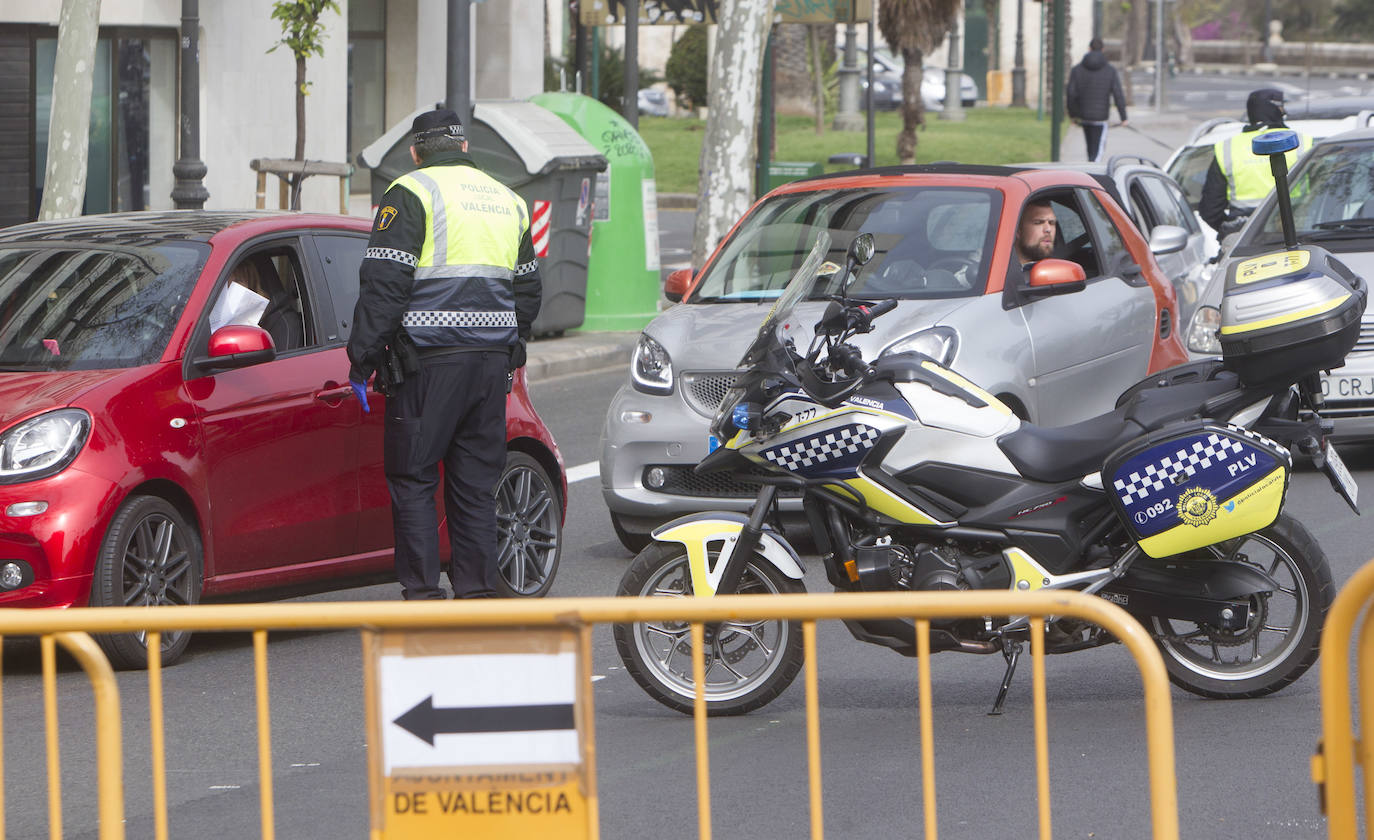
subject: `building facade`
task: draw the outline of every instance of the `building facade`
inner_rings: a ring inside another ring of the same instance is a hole
[[[102,0],[94,71],[85,213],[172,208],[173,165],[178,156],[180,0]],[[445,99],[448,52],[447,0],[339,0],[340,13],[324,13],[324,54],[307,60],[306,159],[356,163],[356,153],[414,110]],[[256,200],[256,174],[249,165],[254,158],[291,158],[295,147],[295,59],[285,46],[272,50],[283,34],[271,14],[274,0],[200,0],[199,5],[199,95],[201,160],[206,164],[207,209],[252,208]],[[41,203],[52,100],[63,93],[52,89],[61,0],[0,1],[0,226],[33,220]],[[543,89],[544,0],[505,0],[472,4],[473,98],[479,99],[527,98]],[[338,181],[317,176],[305,182],[301,208],[335,213],[339,206]],[[354,192],[367,192],[367,172],[359,170],[352,179]],[[269,183],[267,205],[276,206],[277,185]]]

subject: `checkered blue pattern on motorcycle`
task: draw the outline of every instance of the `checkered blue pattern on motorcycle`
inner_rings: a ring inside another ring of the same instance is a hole
[[[880,434],[878,429],[862,424],[853,424],[831,429],[763,450],[761,455],[770,462],[804,477],[846,478],[857,476],[857,466],[876,443]]]
[[[1191,430],[1160,439],[1157,435],[1142,442],[1143,448],[1133,452],[1115,453],[1109,460],[1103,476],[1108,476],[1118,511],[1134,530],[1138,539],[1152,536],[1181,524],[1180,501],[1187,492],[1197,493],[1199,488],[1223,506],[1280,466],[1291,468],[1291,456],[1285,448],[1263,436],[1237,426],[1193,426]]]

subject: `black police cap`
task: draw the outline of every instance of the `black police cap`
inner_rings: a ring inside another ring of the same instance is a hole
[[[461,141],[465,139],[463,127],[457,114],[453,110],[444,108],[425,112],[417,115],[413,121],[411,130],[416,140],[440,136],[451,136]]]

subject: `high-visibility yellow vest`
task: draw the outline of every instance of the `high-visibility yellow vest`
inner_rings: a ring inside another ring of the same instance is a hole
[[[475,167],[464,165],[435,165],[403,175],[392,183],[414,194],[424,207],[427,223],[425,240],[416,264],[415,285],[402,324],[420,347],[513,344],[518,340],[513,287],[521,240],[530,224],[526,202],[507,187]]]
[[[1227,140],[1217,142],[1213,147],[1218,164],[1228,183],[1228,200],[1233,207],[1253,209],[1274,189],[1274,180],[1268,156],[1256,156],[1251,150],[1251,143],[1257,136],[1276,129],[1263,128],[1252,131],[1243,132]],[[1299,148],[1284,154],[1290,170],[1299,157],[1314,145],[1311,137],[1298,133]]]

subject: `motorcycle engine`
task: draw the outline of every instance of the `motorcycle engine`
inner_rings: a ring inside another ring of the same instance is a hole
[[[962,573],[958,554],[949,548],[928,544],[916,544],[914,552],[906,546],[889,542],[854,547],[855,557],[860,588],[867,591],[920,590],[962,590],[971,588]]]

